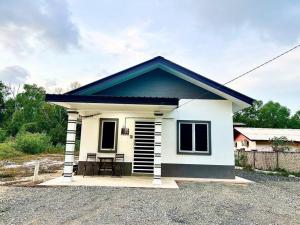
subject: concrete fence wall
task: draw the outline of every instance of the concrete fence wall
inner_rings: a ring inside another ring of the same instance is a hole
[[[242,154],[246,156],[247,160],[246,159],[246,164],[250,165],[254,168],[264,170],[275,170],[277,167],[277,153],[278,155],[278,168],[284,169],[290,172],[300,172],[300,152],[265,152],[251,151],[237,150],[235,154],[237,160],[238,159],[239,159]]]

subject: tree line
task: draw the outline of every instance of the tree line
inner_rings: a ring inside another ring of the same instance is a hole
[[[0,83],[0,108],[1,106],[0,115],[0,141],[3,142],[8,137],[15,137],[20,132],[41,133],[45,133],[50,136],[51,142],[55,145],[59,143],[63,144],[65,142],[66,134],[67,116],[66,111],[64,108],[45,102],[45,96],[46,92],[44,88],[36,85],[24,84],[22,92],[18,93],[15,95],[11,94],[8,87],[1,82]]]
[[[242,110],[235,113],[233,117],[233,121],[243,123],[248,127],[274,128],[283,128],[300,129],[300,110],[296,111],[293,115],[290,110],[290,109],[284,106],[277,102],[270,101],[263,105],[263,101],[255,101],[252,106]]]

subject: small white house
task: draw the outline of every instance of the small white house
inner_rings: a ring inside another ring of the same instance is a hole
[[[290,151],[300,151],[300,129],[287,129],[265,128],[261,128],[239,127],[235,127],[234,130],[235,150],[242,149],[246,151],[252,151],[252,150],[273,152],[273,149],[270,140],[275,137],[279,138],[282,137],[286,137],[288,141],[287,145]]]
[[[160,183],[160,176],[176,177],[234,178],[233,122],[232,117],[233,113],[251,105],[254,100],[248,97],[159,56],[130,68],[61,95],[46,94],[46,101],[68,108],[68,130],[65,157],[64,176],[69,180],[72,176],[72,168],[74,160],[74,149],[76,124],[80,118],[82,122],[80,142],[79,173],[83,171],[83,164],[86,160],[87,153],[95,153],[99,156],[113,156],[117,153],[123,153],[125,158],[126,175],[143,174],[153,174],[155,183]]]

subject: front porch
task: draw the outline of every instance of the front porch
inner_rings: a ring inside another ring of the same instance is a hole
[[[73,176],[73,182],[66,182],[64,177],[60,177],[38,184],[41,186],[88,186],[111,187],[119,187],[142,188],[152,188],[175,189],[179,189],[177,182],[186,182],[209,183],[217,183],[232,184],[245,185],[253,183],[252,181],[236,176],[234,179],[221,179],[199,178],[192,178],[170,177],[162,177],[161,179],[162,183],[158,185],[153,183],[153,178],[149,176],[125,176],[121,177],[99,176],[92,176],[84,177],[79,175],[77,176]]]
[[[124,156],[124,163],[125,175],[129,176],[133,174],[146,175],[151,175],[151,178],[135,178],[144,185],[151,187],[152,184],[161,184],[161,167],[162,123],[163,117],[169,119],[169,113],[173,111],[178,105],[178,99],[166,98],[122,98],[114,98],[98,97],[92,100],[98,102],[88,103],[78,102],[77,98],[66,96],[62,99],[55,96],[49,96],[53,103],[60,105],[68,109],[68,124],[64,171],[64,180],[74,183],[82,178],[74,177],[72,171],[74,160],[74,148],[76,137],[76,127],[79,120],[81,124],[80,150],[78,165],[78,174],[81,175],[85,173],[89,175],[93,174],[93,170],[97,174],[92,164],[96,164],[99,168],[100,159],[107,158],[115,159],[116,154],[120,154]],[[110,181],[114,187],[116,182],[127,184],[127,179],[116,178]],[[95,159],[91,162],[87,160],[87,154],[93,154]],[[86,178],[83,183],[93,183],[93,178]],[[98,181],[104,180],[105,184],[105,178],[100,177]],[[152,178],[152,183],[148,183]],[[167,184],[170,182],[166,179]],[[127,178],[132,180],[133,178]]]
[[[79,175],[77,176],[73,176],[73,182],[65,182],[64,177],[59,177],[45,182],[39,185],[46,186],[92,186],[115,187],[127,187],[150,188],[166,188],[177,189],[178,187],[174,179],[175,178],[169,178],[165,177],[161,178],[162,182],[158,185],[153,183],[153,177],[149,176],[125,176],[121,177],[99,176],[86,176],[84,177]]]

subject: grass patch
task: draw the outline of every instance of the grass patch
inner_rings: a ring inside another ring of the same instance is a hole
[[[297,177],[300,177],[300,172],[290,172],[284,169],[280,168],[279,168],[274,171],[278,172],[279,175],[288,177],[289,175],[293,175]]]
[[[0,160],[10,159],[12,158],[19,157],[24,155],[25,154],[21,152],[16,150],[15,149],[10,143],[0,143]]]
[[[10,178],[15,177],[15,175],[10,173],[2,172],[0,172],[0,178]]]

